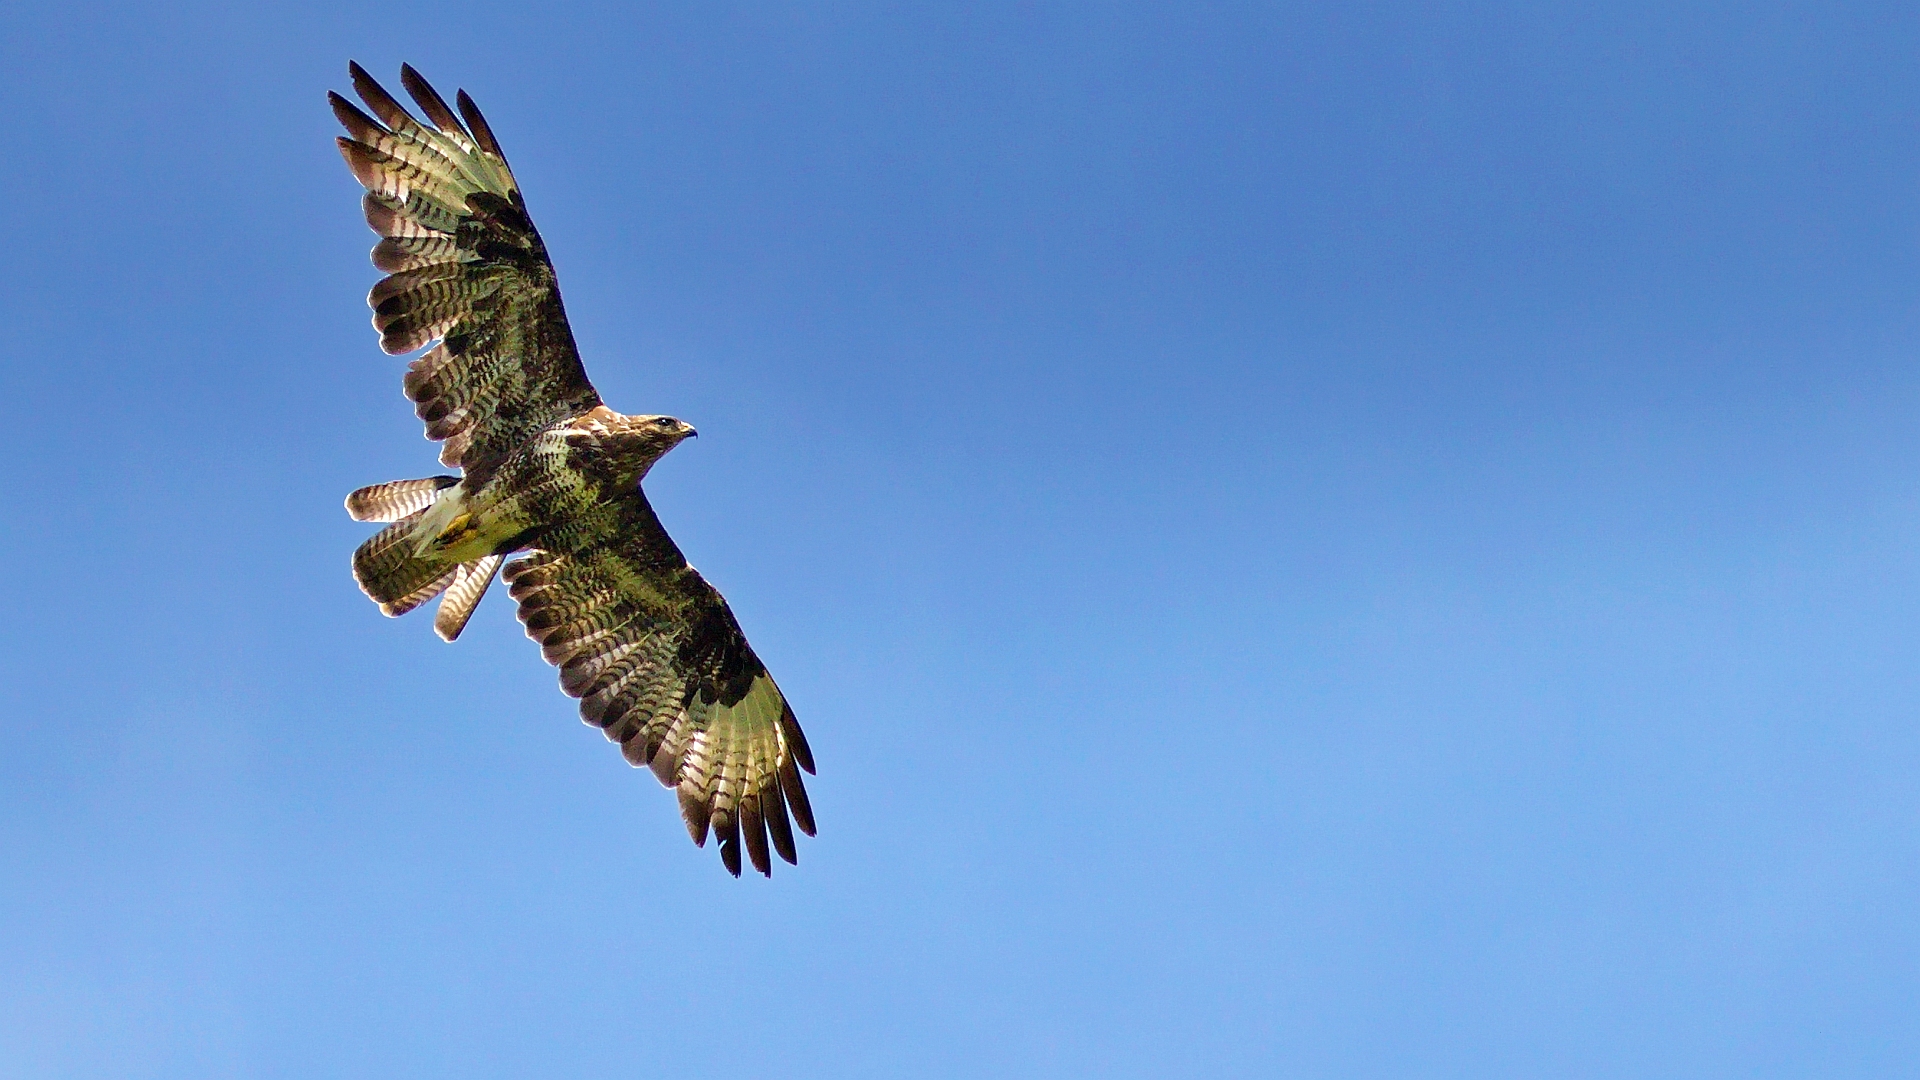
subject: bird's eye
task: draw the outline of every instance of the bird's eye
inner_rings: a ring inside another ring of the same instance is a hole
[[[675,426],[675,422],[672,418],[666,417],[659,417],[654,420],[655,425],[666,428],[670,428]]]

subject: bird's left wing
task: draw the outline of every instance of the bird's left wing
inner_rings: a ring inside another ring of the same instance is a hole
[[[372,251],[375,265],[389,273],[368,296],[384,350],[397,355],[440,341],[412,364],[404,384],[431,438],[444,441],[440,460],[471,475],[489,470],[546,425],[582,414],[602,403],[586,375],[565,315],[552,265],[499,145],[481,114],[463,90],[457,97],[460,116],[410,67],[402,66],[402,83],[431,123],[417,120],[356,63],[349,68],[354,87],[374,115],[370,116],[334,93],[328,99],[349,136],[338,141],[350,169],[366,188],[365,211],[369,225],[385,238]]]
[[[607,521],[566,550],[539,550],[506,566],[503,575],[529,636],[541,644],[545,659],[559,667],[561,689],[581,702],[583,720],[604,729],[633,765],[649,765],[663,784],[676,788],[684,821],[697,846],[713,831],[728,871],[740,874],[742,841],[756,870],[771,875],[769,846],[790,864],[797,860],[788,813],[808,836],[816,830],[799,769],[813,772],[811,753],[789,705],[749,645],[721,595],[694,570],[669,538],[642,494],[637,490],[606,508]]]

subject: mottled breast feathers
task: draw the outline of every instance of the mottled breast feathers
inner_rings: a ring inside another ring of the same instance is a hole
[[[811,836],[815,823],[800,771],[813,772],[812,756],[793,712],[719,593],[686,562],[638,486],[651,462],[693,430],[670,417],[626,417],[605,407],[589,381],[567,322],[552,265],[495,136],[464,90],[451,108],[412,68],[402,66],[402,84],[427,119],[417,119],[355,63],[349,73],[367,112],[331,93],[332,109],[348,132],[340,151],[365,189],[366,221],[381,236],[372,259],[387,274],[368,295],[383,348],[394,355],[425,349],[405,373],[404,388],[447,464],[463,474],[370,485],[347,497],[355,519],[390,523],[355,552],[355,578],[387,614],[400,614],[443,595],[436,630],[453,641],[499,570],[528,634],[559,669],[562,691],[581,700],[580,715],[677,793],[683,820],[697,845],[714,835],[727,870],[740,874],[743,850],[756,870],[771,874],[771,855],[795,862],[794,825]],[[495,518],[512,526],[477,532]]]

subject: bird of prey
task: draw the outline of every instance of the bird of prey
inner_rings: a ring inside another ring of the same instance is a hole
[[[696,846],[714,833],[725,868],[738,877],[743,844],[754,868],[771,876],[769,849],[795,863],[794,824],[810,836],[816,829],[799,770],[814,771],[812,756],[793,712],[718,592],[690,566],[664,529],[640,487],[649,468],[695,429],[668,415],[622,415],[605,406],[587,377],[563,309],[553,267],[494,134],[464,90],[454,111],[410,66],[401,67],[401,82],[426,119],[417,119],[357,64],[350,64],[351,83],[371,114],[330,92],[332,109],[348,133],[338,147],[365,191],[365,219],[380,237],[371,259],[387,275],[368,296],[384,351],[395,356],[426,348],[410,365],[403,384],[444,464],[462,473],[361,487],[345,499],[354,520],[390,523],[356,550],[351,565],[359,587],[391,617],[441,597],[434,628],[448,642],[458,637],[497,571],[505,579],[527,633],[560,671],[561,690],[581,700],[581,716],[677,792],[683,818]]]

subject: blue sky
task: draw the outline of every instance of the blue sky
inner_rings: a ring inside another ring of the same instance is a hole
[[[0,346],[13,616],[0,630],[0,1077],[669,1076],[1825,1077],[1890,1075],[1920,1056],[1920,817],[1920,200],[1920,16],[1909,5],[568,6],[14,7],[0,31],[0,91],[10,116]],[[404,59],[487,110],[550,247],[592,377],[616,409],[679,414],[702,430],[647,481],[681,547],[725,593],[809,730],[820,835],[771,880],[734,880],[687,842],[669,795],[581,723],[497,594],[451,648],[419,617],[384,621],[349,580],[351,487],[437,471],[360,299],[377,275],[324,99],[353,57],[390,82]]]

